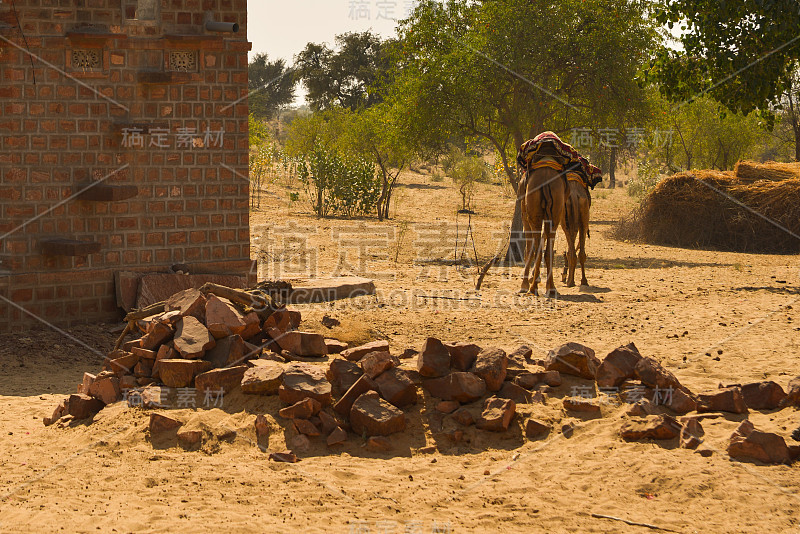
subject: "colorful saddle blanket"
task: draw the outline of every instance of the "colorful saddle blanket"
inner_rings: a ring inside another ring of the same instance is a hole
[[[529,170],[533,162],[545,152],[549,154],[554,151],[568,162],[563,169],[569,173],[577,173],[582,179],[587,188],[594,188],[602,179],[602,173],[599,168],[589,163],[587,159],[579,154],[572,146],[562,141],[554,132],[546,131],[527,141],[520,147],[517,158],[518,164],[525,169]]]

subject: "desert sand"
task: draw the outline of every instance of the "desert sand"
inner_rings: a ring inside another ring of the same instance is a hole
[[[392,437],[395,447],[391,453],[369,453],[352,433],[344,447],[329,449],[317,439],[298,464],[275,464],[254,443],[254,413],[278,411],[278,398],[251,399],[232,393],[221,408],[176,410],[199,428],[239,430],[233,442],[213,441],[197,452],[156,448],[147,439],[147,412],[118,404],[104,409],[91,424],[44,427],[42,421],[65,394],[73,393],[84,371],[96,372],[114,340],[113,325],[90,324],[59,332],[46,330],[0,336],[0,532],[645,532],[649,529],[591,516],[600,513],[679,532],[797,532],[799,516],[800,466],[770,466],[730,460],[724,448],[744,414],[703,421],[709,457],[666,443],[625,443],[618,435],[625,407],[604,404],[601,415],[580,419],[562,412],[558,398],[570,394],[571,380],[556,390],[547,405],[520,406],[510,431],[497,435],[469,428],[470,443],[453,444],[434,431],[436,415],[419,405],[409,410],[409,429]],[[783,386],[800,373],[798,258],[661,247],[614,240],[614,224],[635,204],[623,189],[595,190],[588,253],[588,288],[565,288],[558,277],[559,300],[516,296],[522,267],[499,267],[490,271],[480,292],[473,291],[476,267],[424,261],[426,246],[446,260],[453,259],[456,213],[461,199],[450,181],[432,182],[427,174],[406,173],[399,188],[391,221],[315,219],[304,200],[290,203],[283,179],[272,184],[252,219],[254,251],[265,246],[263,276],[291,278],[353,274],[375,275],[379,295],[327,304],[295,305],[303,314],[303,328],[355,343],[386,337],[394,353],[421,346],[427,336],[513,350],[523,343],[533,347],[535,359],[568,340],[590,345],[601,359],[617,346],[634,341],[642,354],[659,360],[695,393],[722,385],[769,379]],[[514,198],[500,185],[480,184],[474,202],[475,250],[483,263],[502,245]],[[778,433],[788,441],[800,418],[794,408],[748,414],[757,428]],[[526,440],[519,425],[529,414],[559,426],[572,420],[577,426],[570,439],[556,432],[535,441]],[[270,450],[285,449],[284,421],[273,420]],[[360,252],[355,232],[362,223],[375,236],[372,245]],[[316,266],[305,272],[297,266],[304,248],[314,252]],[[327,314],[343,323],[330,331],[319,321]],[[461,214],[459,256],[462,252],[466,217]],[[290,231],[307,236],[290,243],[283,239]],[[436,237],[444,223],[452,230]]]

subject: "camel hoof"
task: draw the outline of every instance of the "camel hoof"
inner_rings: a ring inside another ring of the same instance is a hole
[[[581,282],[581,286],[589,286],[588,281],[585,279],[584,278]]]
[[[566,287],[575,287],[575,283],[573,280],[572,282],[568,282],[566,283]]]
[[[558,294],[557,290],[553,289],[547,292],[546,297],[547,298],[553,299],[558,298],[559,294]]]

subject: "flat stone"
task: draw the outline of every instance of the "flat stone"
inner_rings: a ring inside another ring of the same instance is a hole
[[[447,414],[449,414],[460,408],[460,403],[453,401],[440,401],[435,407],[437,411]]]
[[[507,430],[512,419],[516,412],[516,404],[511,400],[494,397],[489,397],[484,403],[481,415],[476,423],[477,428],[490,431],[499,432]]]
[[[139,361],[134,368],[134,376],[137,378],[150,378],[152,375],[152,371],[155,360],[141,359],[141,357]]]
[[[533,419],[528,419],[525,423],[525,434],[527,438],[532,439],[548,434],[551,430],[551,426],[539,420]]]
[[[392,450],[393,448],[391,441],[387,438],[383,436],[372,436],[367,439],[366,446],[367,449],[374,452],[387,452]]]
[[[43,417],[43,422],[44,426],[49,426],[53,424],[64,416],[68,415],[69,411],[68,402],[68,398],[65,398],[58,404],[52,413],[52,415],[48,417]]]
[[[234,367],[215,369],[199,374],[195,378],[195,386],[198,391],[203,392],[209,391],[229,393],[239,387],[248,368],[247,366],[243,365]]]
[[[268,395],[277,395],[278,391],[283,379],[284,371],[284,365],[277,362],[266,360],[261,360],[258,364],[246,370],[241,381],[241,386],[242,392],[247,394]]]
[[[195,359],[202,358],[207,350],[214,348],[216,341],[205,326],[193,316],[186,316],[181,320],[177,324],[174,340],[174,347],[181,355],[185,359]]]
[[[465,372],[453,372],[444,377],[426,380],[423,382],[423,386],[430,394],[443,400],[454,400],[463,403],[469,403],[479,399],[486,393],[486,384],[484,380],[473,373]]]
[[[506,377],[506,373],[508,362],[507,354],[502,349],[494,348],[488,348],[483,350],[478,354],[471,372],[482,378],[485,382],[488,391],[499,391]]]
[[[634,343],[629,343],[628,345],[620,346],[609,353],[597,369],[596,379],[599,387],[618,387],[626,380],[636,377],[636,366],[642,357]]]
[[[344,350],[341,354],[346,360],[357,362],[367,354],[371,352],[389,352],[389,342],[385,340],[378,340],[356,347]]]
[[[511,382],[504,382],[503,385],[497,393],[496,396],[502,398],[513,400],[517,404],[531,404],[532,396],[530,392],[518,385]]]
[[[189,288],[176,292],[167,298],[165,304],[165,311],[178,311],[182,317],[193,317],[203,322],[205,318],[205,313],[206,297],[197,289],[193,288]]]
[[[88,388],[88,394],[92,397],[99,399],[106,405],[114,403],[121,399],[121,394],[120,381],[116,376],[112,376],[94,380]]]
[[[276,337],[289,331],[299,328],[302,316],[300,312],[284,308],[275,311],[265,320],[262,327],[264,332],[269,334],[272,331],[277,333]]]
[[[175,430],[181,427],[183,423],[175,418],[159,413],[154,412],[150,414],[149,427],[151,437],[154,437],[160,434],[174,430]]]
[[[376,289],[373,280],[360,277],[336,277],[334,278],[319,278],[293,284],[289,302],[294,303],[318,303],[369,295],[374,295]]]
[[[509,359],[514,359],[516,360],[521,359],[527,361],[531,359],[533,353],[533,349],[526,345],[522,345],[509,354]]]
[[[722,411],[734,413],[747,413],[748,411],[741,388],[737,386],[732,386],[697,395],[697,412],[707,412]]]
[[[331,404],[331,385],[325,377],[325,372],[322,367],[300,362],[293,362],[286,366],[284,374],[284,383],[279,389],[279,398],[288,404],[293,404],[305,398],[310,397],[316,399],[324,406]]]
[[[348,344],[344,342],[335,339],[329,338],[324,339],[325,346],[326,344],[328,354],[338,354],[348,349]]]
[[[373,436],[390,434],[403,431],[406,425],[405,416],[402,411],[381,398],[377,392],[367,392],[356,399],[350,411],[350,423],[354,432],[359,435]]]
[[[141,275],[138,286],[138,294],[135,307],[142,308],[168,299],[173,295],[184,290],[198,288],[208,282],[238,289],[246,289],[248,285],[247,277],[243,276],[218,274],[192,274],[186,275],[176,274],[158,273]]]
[[[349,361],[343,358],[335,358],[330,361],[329,368],[326,375],[334,390],[338,393],[346,392],[358,379],[363,373],[362,369],[357,363]]]
[[[327,346],[325,345],[324,338],[321,334],[307,332],[293,331],[289,331],[277,337],[276,341],[281,348],[299,356],[310,357],[327,356]]]
[[[319,430],[313,423],[306,419],[294,419],[293,423],[298,432],[304,435],[311,437],[316,437],[321,435]]]
[[[244,315],[228,300],[209,293],[205,307],[205,323],[207,327],[211,332],[220,331],[225,331],[235,334],[240,334],[246,329],[246,324],[244,320]]]
[[[642,418],[632,418],[624,423],[620,432],[621,437],[627,441],[638,441],[647,439],[660,440],[667,440],[672,439],[678,436],[682,426],[672,417],[664,414],[665,415],[653,415]]]
[[[203,432],[200,430],[179,430],[177,433],[178,444],[185,450],[197,450],[202,444]]]
[[[89,389],[92,384],[97,377],[93,374],[86,372],[84,372],[83,378],[81,384],[79,384],[77,389],[77,393],[85,394],[89,394]]]
[[[283,408],[279,411],[279,415],[284,418],[291,419],[307,419],[319,413],[323,406],[316,400],[312,398],[306,398],[290,406]]]
[[[744,384],[741,388],[745,403],[749,409],[762,410],[770,410],[778,408],[784,404],[787,396],[782,387],[773,381],[764,381],[752,383]]]
[[[402,407],[416,403],[418,398],[416,385],[408,376],[405,370],[400,369],[396,367],[393,367],[377,376],[374,380],[375,385],[383,398],[395,406]]]
[[[276,452],[270,453],[268,458],[273,461],[287,463],[297,463],[298,459],[296,455],[288,450],[283,452]]]
[[[424,344],[417,360],[417,369],[420,374],[425,377],[441,377],[447,375],[450,371],[450,356],[449,352],[442,342],[435,338],[429,337]]]
[[[116,300],[117,306],[128,312],[132,311],[136,306],[136,301],[138,292],[140,273],[124,271],[116,271],[114,274]]]
[[[463,426],[468,426],[473,425],[475,421],[473,416],[471,412],[467,409],[462,407],[454,412],[452,415],[453,419]]]
[[[84,394],[71,394],[66,405],[68,412],[68,414],[73,416],[75,420],[79,420],[86,419],[93,416],[101,410],[102,410],[105,405],[102,401]]]
[[[172,338],[174,334],[174,330],[170,325],[159,322],[151,323],[151,326],[147,334],[141,338],[141,344],[140,349],[146,349],[152,351]],[[141,352],[139,357],[145,357]],[[152,359],[154,359],[155,355],[154,353]]]
[[[682,425],[680,436],[680,444],[681,448],[692,449],[696,449],[702,442],[701,438],[704,434],[703,428],[698,420],[694,418],[690,418]]]
[[[331,431],[326,440],[327,445],[330,446],[338,445],[344,443],[347,439],[347,432],[340,427],[337,426]]]
[[[139,360],[139,356],[129,352],[128,354],[109,360],[104,361],[103,370],[110,370],[119,377],[125,374],[133,374],[133,369]]]
[[[643,384],[651,388],[658,388],[662,390],[673,389],[685,389],[674,375],[663,367],[659,362],[652,358],[646,357],[642,357],[637,363],[635,368],[636,376]]]
[[[153,350],[140,347],[134,347],[131,349],[131,353],[137,356],[141,359],[155,360],[157,356],[157,352]]]
[[[790,380],[787,387],[787,397],[784,402],[784,406],[800,406],[800,377],[797,377]]]
[[[563,404],[564,408],[569,411],[591,413],[600,413],[600,407],[595,399],[588,399],[577,397],[569,397],[564,399]]]
[[[560,373],[557,371],[543,371],[537,372],[523,371],[515,376],[513,382],[518,385],[526,389],[531,390],[542,384],[545,384],[552,387],[557,387],[561,385],[562,381]]]
[[[385,371],[395,366],[395,361],[389,352],[377,351],[366,354],[358,363],[365,375],[373,379]]]
[[[450,355],[450,364],[452,368],[461,371],[468,371],[473,365],[478,355],[482,349],[477,345],[470,343],[456,343],[452,344],[444,344]]]
[[[217,340],[215,346],[211,349],[205,352],[203,359],[212,363],[213,367],[216,368],[239,365],[245,363],[248,352],[247,348],[243,339],[240,335],[231,335]]]
[[[196,375],[209,370],[211,367],[211,363],[204,360],[170,359],[159,360],[159,375],[162,383],[168,387],[177,388],[183,388],[190,387]]]
[[[264,414],[260,414],[256,416],[254,424],[257,440],[259,444],[263,444],[267,443],[271,432],[271,429],[268,420]]]
[[[361,375],[356,381],[335,404],[333,408],[338,413],[344,416],[348,416],[356,399],[365,393],[376,390],[377,386],[374,381],[365,375]]]
[[[576,343],[571,342],[549,351],[544,363],[545,369],[549,371],[557,371],[562,374],[571,375],[594,380],[600,361],[596,358],[593,350],[586,346]]]
[[[759,431],[754,428],[751,422],[744,420],[731,437],[727,451],[732,458],[743,459],[751,459],[770,464],[789,464],[792,460],[792,455],[783,438],[777,434]]]

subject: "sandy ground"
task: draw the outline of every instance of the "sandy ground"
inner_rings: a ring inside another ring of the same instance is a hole
[[[577,382],[566,380],[545,405],[523,406],[510,431],[499,436],[468,429],[469,443],[453,444],[436,431],[439,420],[421,404],[409,411],[410,428],[396,440],[393,453],[370,453],[354,435],[342,449],[331,451],[317,442],[298,464],[275,464],[253,444],[253,413],[277,411],[278,399],[225,398],[224,408],[177,411],[199,428],[240,430],[234,442],[213,441],[198,452],[155,448],[146,438],[147,415],[138,410],[108,407],[90,424],[44,427],[41,422],[62,395],[73,392],[84,371],[97,371],[103,352],[113,344],[112,325],[89,325],[66,332],[73,338],[51,331],[0,337],[0,532],[399,532],[644,532],[648,529],[592,516],[601,513],[680,532],[798,532],[800,466],[769,466],[731,461],[723,449],[742,415],[704,421],[709,458],[667,443],[626,443],[618,437],[623,407],[604,405],[602,417],[575,419],[562,412],[559,401]],[[473,292],[475,266],[452,266],[450,260],[464,251],[465,216],[459,216],[459,249],[455,249],[455,221],[461,199],[449,181],[434,183],[425,175],[407,174],[398,190],[394,216],[389,222],[314,219],[304,199],[291,203],[283,179],[273,183],[253,219],[254,249],[263,250],[261,270],[265,277],[301,278],[308,275],[365,274],[377,277],[380,295],[331,304],[302,306],[305,329],[326,331],[319,321],[325,313],[344,322],[331,333],[349,341],[388,337],[394,352],[421,345],[426,335],[512,350],[523,343],[535,348],[534,358],[566,341],[577,341],[593,347],[601,358],[617,345],[634,341],[643,354],[656,357],[695,392],[723,385],[770,378],[783,385],[799,374],[798,257],[676,249],[615,241],[611,235],[615,222],[634,205],[624,190],[595,190],[588,267],[589,288],[566,288],[557,280],[562,297],[555,301],[518,296],[520,267],[491,270],[481,292]],[[473,208],[474,249],[469,241],[466,256],[487,260],[502,243],[514,199],[500,185],[479,185]],[[569,440],[557,432],[535,442],[524,439],[519,425],[529,414],[560,425],[571,420],[578,426]],[[749,414],[756,427],[788,436],[800,421],[794,409]],[[283,449],[285,422],[275,421],[269,449]]]

